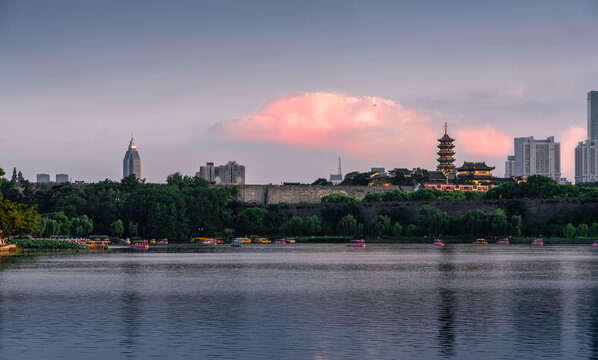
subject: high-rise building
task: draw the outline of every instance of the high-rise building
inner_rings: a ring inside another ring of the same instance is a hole
[[[506,178],[515,176],[515,156],[511,155],[509,155],[505,164],[505,173],[504,177]]]
[[[514,138],[514,149],[515,155],[509,156],[506,164],[505,177],[515,176],[528,177],[532,175],[540,175],[552,178],[556,181],[561,183],[560,146],[560,142],[555,142],[553,136],[549,137],[545,140],[535,140],[533,136],[531,137]]]
[[[37,183],[49,183],[50,181],[50,175],[48,174],[37,174]]]
[[[201,178],[206,180],[211,183],[215,182],[215,170],[214,163],[212,162],[207,162],[205,166],[201,166],[199,172],[195,175]]]
[[[68,174],[56,174],[56,183],[64,183],[69,182],[69,179]]]
[[[577,184],[587,182],[594,182],[598,181],[598,139],[594,138],[579,142],[575,150],[575,183]]]
[[[123,162],[123,178],[125,178],[132,174],[135,174],[136,178],[139,179],[141,178],[141,166],[140,157],[136,148],[136,146],[133,138],[131,138],[128,149],[124,157]]]
[[[587,120],[588,138],[591,139],[598,138],[598,91],[591,91],[587,93]]]
[[[241,165],[234,161],[229,161],[226,165],[214,166],[214,162],[207,162],[205,166],[200,166],[200,171],[196,173],[196,176],[216,184],[245,184],[245,166]]]

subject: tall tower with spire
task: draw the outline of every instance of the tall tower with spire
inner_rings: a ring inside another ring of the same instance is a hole
[[[141,164],[140,157],[135,144],[133,137],[131,137],[128,149],[123,160],[123,178],[125,178],[132,174],[135,174],[136,178],[139,179],[141,178]]]
[[[455,173],[454,158],[455,153],[453,150],[455,146],[453,143],[455,140],[448,135],[448,126],[446,121],[445,124],[445,132],[442,138],[438,139],[439,143],[438,145],[439,151],[436,153],[439,155],[438,162],[437,170],[442,172],[446,175]]]

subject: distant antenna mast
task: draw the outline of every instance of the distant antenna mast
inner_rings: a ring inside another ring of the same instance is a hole
[[[338,175],[341,176],[342,176],[341,167],[341,158],[339,155],[338,170]]]

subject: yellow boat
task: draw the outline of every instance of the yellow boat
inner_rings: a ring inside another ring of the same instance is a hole
[[[149,243],[152,244],[156,244],[156,240],[155,239],[151,239]]]
[[[483,244],[488,244],[486,240],[487,239],[481,238],[476,239],[473,243],[474,244],[480,245]]]
[[[239,241],[242,243],[246,244],[251,243],[251,239],[250,238],[246,238],[246,237],[244,238],[239,238]]]
[[[260,243],[269,243],[267,244],[272,243],[270,242],[272,241],[267,238],[258,238],[257,242],[258,241]]]

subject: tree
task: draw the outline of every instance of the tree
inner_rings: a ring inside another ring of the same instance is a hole
[[[317,216],[313,215],[308,217],[307,217],[304,222],[304,229],[305,233],[311,236],[318,234],[321,232],[322,226],[320,221]]]
[[[385,215],[377,215],[372,218],[371,223],[370,225],[373,233],[379,237],[388,233],[391,227],[391,221],[389,217]]]
[[[588,225],[584,223],[583,223],[579,225],[578,226],[576,230],[577,236],[581,237],[585,237],[588,235],[589,229]]]
[[[356,234],[358,225],[357,221],[353,216],[349,214],[340,219],[336,227],[337,229],[337,233],[340,235],[347,236],[351,236]]]
[[[479,210],[470,210],[463,216],[462,221],[464,227],[465,233],[475,236],[483,236],[485,232],[486,228],[486,215],[483,211]]]
[[[11,176],[11,181],[13,184],[17,182],[17,171],[16,167],[13,167],[12,178]]]
[[[136,237],[138,234],[138,225],[137,223],[133,223],[133,221],[130,221],[128,225],[128,232],[131,237]]]
[[[425,169],[417,168],[413,176],[415,182],[418,183],[426,183],[430,181],[430,176],[429,172]]]
[[[425,231],[430,235],[439,235],[445,233],[450,223],[450,219],[447,213],[427,205],[423,205],[420,209],[417,220],[418,226],[421,229]]]
[[[332,193],[322,197],[321,200],[322,203],[349,203],[358,202],[361,200],[357,197],[350,196],[344,193]]]
[[[267,215],[267,211],[259,207],[252,207],[244,210],[237,215],[236,220],[237,225],[238,229],[237,233],[254,234],[263,234],[266,229],[265,223],[265,219]]]
[[[522,230],[522,217],[519,215],[512,215],[510,219],[510,224],[509,229],[510,227],[510,235],[512,236],[517,237],[521,236]]]
[[[356,171],[355,172],[351,172],[347,174],[346,174],[344,179],[341,183],[340,185],[366,186],[369,185],[371,172],[360,173]]]
[[[282,225],[280,230],[283,234],[288,235],[300,235],[303,225],[303,220],[299,217],[298,216],[294,216]]]
[[[409,224],[406,231],[408,237],[409,236],[415,236],[417,232],[417,226],[414,224]]]
[[[93,229],[93,223],[91,219],[86,215],[82,215],[82,216],[71,219],[71,235],[81,236],[83,235],[87,235],[91,233]]]
[[[563,227],[562,231],[563,237],[568,238],[573,238],[575,235],[576,229],[574,225],[570,223],[569,223]]]
[[[594,222],[593,222],[591,226],[589,231],[590,235],[590,236],[594,237],[598,237],[598,223]]]
[[[110,225],[110,230],[112,235],[121,238],[124,231],[124,225],[122,221],[122,220],[119,219],[115,221]]]
[[[490,225],[491,233],[494,235],[505,235],[507,231],[507,228],[509,224],[507,220],[507,216],[503,210],[499,208],[495,210],[488,216]]]
[[[324,178],[318,178],[318,179],[314,181],[311,185],[319,185],[328,186],[333,185],[333,183],[329,181]]]
[[[393,236],[398,237],[400,236],[403,230],[403,226],[398,222],[395,222],[392,228],[392,232]]]

